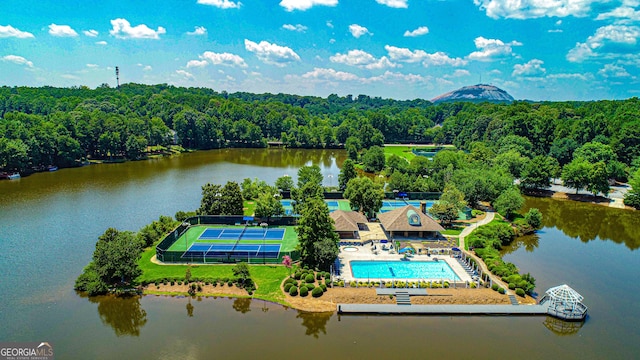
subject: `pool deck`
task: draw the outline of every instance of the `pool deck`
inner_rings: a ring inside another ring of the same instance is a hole
[[[547,306],[543,305],[442,305],[400,305],[378,304],[337,304],[337,310],[339,314],[405,314],[428,315],[547,315]]]
[[[366,280],[368,279],[357,278],[353,278],[350,262],[354,260],[383,261],[397,261],[404,259],[404,255],[393,253],[388,250],[381,250],[382,244],[375,243],[376,251],[373,250],[373,246],[370,244],[359,246],[350,246],[358,249],[358,251],[347,252],[341,251],[338,256],[341,266],[339,278],[346,281],[361,280]],[[449,255],[414,255],[404,261],[435,261],[435,259],[446,262],[460,279],[457,283],[473,282],[471,276],[465,271],[460,263]],[[453,284],[454,280],[445,278],[441,279],[423,279],[419,278],[415,279],[393,278],[371,278],[367,280],[373,280],[378,281],[383,280],[387,281],[398,280],[402,281],[409,280],[445,280]]]

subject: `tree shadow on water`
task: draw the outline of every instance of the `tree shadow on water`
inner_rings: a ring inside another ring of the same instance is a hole
[[[326,335],[326,325],[332,316],[334,312],[316,313],[311,313],[303,312],[299,311],[296,317],[302,319],[302,324],[306,329],[305,335],[312,336],[315,338],[319,338],[320,331],[321,333]]]
[[[140,296],[122,296],[106,295],[102,296],[89,297],[89,301],[98,304],[98,313],[103,324],[111,326],[118,337],[123,336],[139,336],[141,328],[147,323],[147,312],[141,307],[140,300]]]
[[[233,306],[232,304],[234,310],[243,314],[251,311],[250,307],[252,298],[236,298],[233,303]]]

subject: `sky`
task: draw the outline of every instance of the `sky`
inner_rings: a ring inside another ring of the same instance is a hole
[[[115,66],[119,66],[121,83],[170,84],[177,86],[211,88],[217,91],[265,93],[283,93],[318,96],[358,94],[397,99],[430,99],[463,86],[481,83],[499,86],[517,99],[558,101],[569,100],[625,99],[639,95],[640,57],[640,0],[215,0],[138,0],[134,1],[92,0],[2,0],[0,4],[0,86],[86,86],[94,88],[104,83],[116,86]]]

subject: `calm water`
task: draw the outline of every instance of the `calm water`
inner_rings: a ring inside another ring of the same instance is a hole
[[[338,167],[345,158],[344,152],[288,150],[224,150],[188,154],[176,158],[87,167],[33,175],[20,181],[0,181],[0,341],[51,341],[60,359],[112,358],[169,359],[209,359],[281,358],[285,354],[305,354],[305,358],[397,358],[399,354],[406,358],[436,357],[487,359],[520,357],[527,358],[634,358],[640,353],[639,332],[635,319],[640,318],[639,286],[635,275],[639,267],[640,225],[637,213],[584,204],[527,198],[527,206],[539,207],[545,216],[545,227],[539,234],[521,239],[507,251],[507,259],[536,277],[539,292],[566,282],[585,296],[590,315],[585,323],[570,324],[543,317],[423,317],[339,316],[335,314],[307,314],[257,300],[236,299],[149,297],[122,299],[104,297],[89,299],[79,296],[72,290],[74,279],[90,259],[97,238],[108,227],[134,231],[161,215],[198,208],[201,184],[259,177],[271,183],[278,177],[287,174],[294,177],[299,166],[314,162],[322,167],[326,185],[337,185]]]
[[[363,279],[373,278],[378,279],[396,279],[401,281],[405,279],[436,279],[459,280],[459,278],[446,262],[424,261],[389,261],[385,262],[377,261],[351,261],[350,263],[352,274],[354,278]]]

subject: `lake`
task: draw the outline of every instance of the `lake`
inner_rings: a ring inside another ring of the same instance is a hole
[[[585,323],[564,323],[547,317],[377,316],[339,316],[335,314],[308,314],[258,300],[151,296],[123,299],[104,297],[88,299],[73,292],[73,282],[90,259],[98,236],[110,227],[134,231],[162,215],[172,215],[179,210],[193,210],[199,206],[201,186],[208,182],[220,183],[258,177],[270,183],[286,174],[295,178],[298,167],[314,163],[322,168],[325,185],[337,185],[338,166],[347,156],[339,150],[232,149],[198,152],[167,158],[117,164],[104,164],[37,174],[14,181],[0,181],[0,195],[0,341],[50,341],[60,359],[110,358],[166,359],[205,359],[216,357],[228,359],[275,358],[304,354],[305,358],[415,358],[434,357],[465,358],[547,357],[552,358],[631,358],[640,353],[639,332],[634,320],[640,317],[639,289],[635,275],[639,266],[640,220],[637,212],[549,199],[527,198],[525,208],[536,207],[543,211],[545,228],[535,235],[520,238],[505,252],[506,260],[514,263],[524,272],[530,272],[537,280],[537,292],[565,282],[583,295],[590,314]]]

